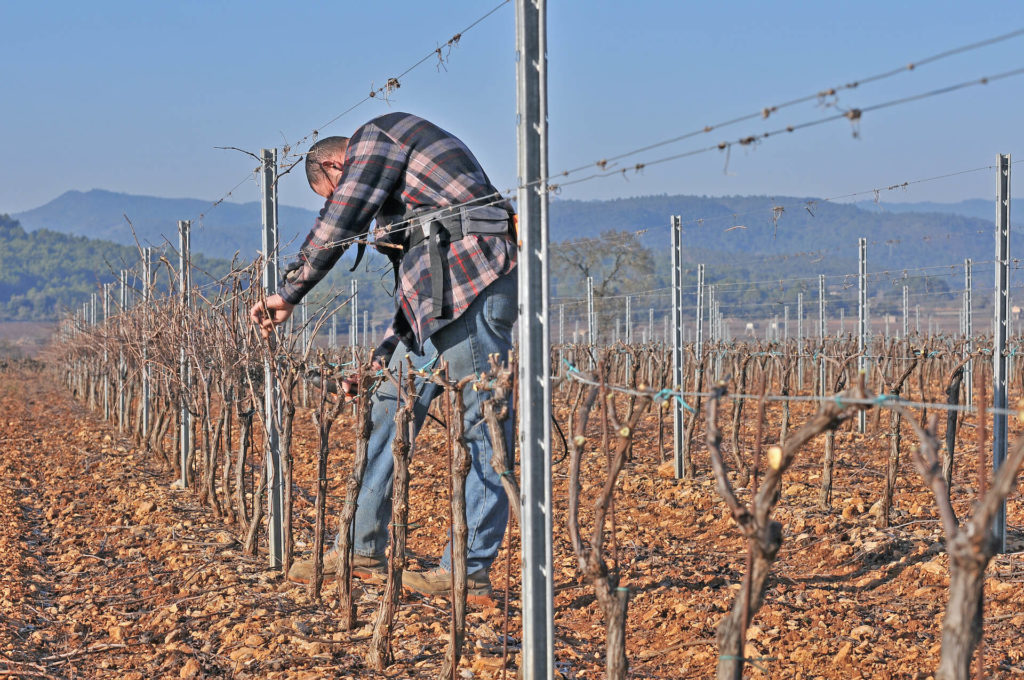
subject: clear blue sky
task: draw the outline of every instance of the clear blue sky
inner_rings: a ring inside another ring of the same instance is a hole
[[[0,43],[0,213],[34,208],[69,189],[99,188],[138,194],[216,199],[247,175],[254,162],[238,153],[213,149],[227,144],[253,150],[296,140],[326,122],[498,4],[498,0],[295,3],[249,1],[94,2],[4,2],[0,14],[4,38]],[[549,0],[550,169],[580,165],[770,105],[898,66],[943,50],[1024,27],[1024,4],[1007,2],[639,2]],[[718,152],[647,168],[642,174],[588,182],[562,191],[561,198],[597,198],[661,193],[829,196],[991,164],[998,151],[1024,158],[1024,77],[866,115],[857,140],[844,120],[732,152],[728,168]],[[511,2],[465,35],[442,69],[429,62],[403,78],[389,106],[426,116],[465,139],[501,189],[515,185],[514,8]],[[948,59],[842,95],[839,104],[856,107],[1024,66],[1024,37]],[[747,123],[636,157],[642,161],[831,113],[809,102],[763,122]],[[883,196],[883,200],[956,200],[994,195],[991,173],[976,173]],[[297,171],[281,182],[281,203],[317,208],[320,203]],[[387,103],[372,100],[322,131],[346,135],[364,121],[390,109]],[[237,189],[233,200],[255,200],[254,182]]]

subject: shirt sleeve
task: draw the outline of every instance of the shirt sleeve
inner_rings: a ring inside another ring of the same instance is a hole
[[[367,233],[371,222],[385,201],[401,180],[407,161],[407,153],[400,145],[371,123],[357,130],[350,140],[338,185],[302,244],[297,261],[299,266],[291,268],[288,276],[279,288],[279,294],[289,303],[296,304],[324,277],[353,241]]]

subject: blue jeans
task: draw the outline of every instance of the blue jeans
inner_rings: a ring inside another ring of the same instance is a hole
[[[450,380],[489,371],[488,356],[494,352],[506,359],[512,346],[512,326],[517,316],[517,277],[514,271],[489,285],[458,319],[436,332],[425,345],[426,358],[412,361],[416,369],[436,355],[448,363]],[[491,463],[492,449],[486,424],[482,422],[482,403],[490,394],[466,388],[463,393],[465,402],[465,437],[471,456],[471,467],[466,484],[468,574],[490,566],[503,539],[508,517],[508,498]],[[369,440],[368,458],[354,520],[353,550],[359,555],[383,555],[387,544],[392,513],[393,458],[391,445],[395,434],[396,390],[390,382],[383,382],[371,399],[372,429]],[[443,392],[439,386],[416,379],[418,394],[414,412],[415,431],[419,432],[431,402]],[[511,403],[509,417],[505,424],[506,449],[512,459],[514,450],[513,433],[514,412]],[[400,343],[388,366],[395,375],[409,351]],[[443,553],[440,567],[450,571],[450,541]],[[447,476],[434,482],[440,489],[448,484]]]

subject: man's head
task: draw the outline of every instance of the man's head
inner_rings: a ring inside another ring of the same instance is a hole
[[[338,184],[341,175],[349,139],[345,137],[333,136],[324,138],[316,142],[308,151],[305,158],[305,166],[308,182],[313,191],[324,198],[330,198]]]

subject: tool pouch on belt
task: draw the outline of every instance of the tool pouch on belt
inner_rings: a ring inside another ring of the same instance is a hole
[[[465,205],[427,213],[417,218],[417,228],[411,230],[407,247],[406,257],[417,245],[427,243],[431,281],[431,310],[430,318],[436,318],[442,315],[444,271],[445,260],[441,251],[446,249],[450,243],[470,234],[481,235],[505,236],[510,235],[511,215],[506,209],[495,206],[480,206]]]

